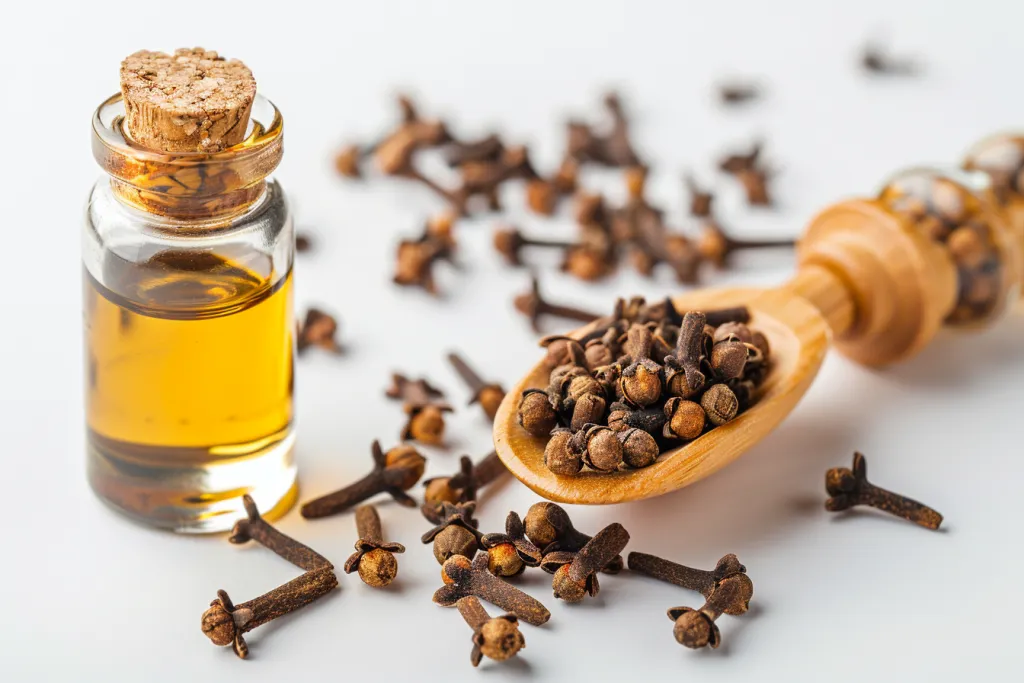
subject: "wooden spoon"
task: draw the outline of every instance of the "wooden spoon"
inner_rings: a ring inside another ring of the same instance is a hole
[[[512,474],[541,496],[557,502],[577,504],[612,504],[660,495],[698,481],[739,457],[779,424],[795,406],[811,384],[831,343],[857,362],[877,366],[903,359],[918,351],[933,338],[956,305],[960,290],[957,268],[945,244],[928,238],[911,220],[880,200],[854,200],[834,205],[815,218],[798,245],[798,272],[790,282],[774,290],[737,289],[695,292],[673,298],[677,310],[701,310],[746,304],[752,313],[751,326],[767,335],[772,349],[772,368],[756,403],[730,423],[713,429],[697,439],[663,454],[650,467],[607,474],[587,471],[576,476],[556,476],[543,464],[544,439],[531,436],[517,423],[517,408],[523,389],[547,385],[548,368],[539,363],[507,394],[495,418],[494,439],[498,455]],[[1016,297],[1024,264],[1024,211],[1010,213],[986,195],[983,216],[996,237],[1000,265],[998,303],[977,324],[989,323],[999,316]],[[589,331],[589,326],[573,333],[578,337]]]

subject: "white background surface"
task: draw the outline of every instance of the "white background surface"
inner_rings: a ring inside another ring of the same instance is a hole
[[[394,89],[412,88],[427,114],[442,113],[465,135],[496,129],[532,145],[538,164],[549,169],[560,155],[565,114],[596,115],[605,86],[621,86],[643,154],[654,161],[651,191],[677,224],[684,220],[680,172],[690,166],[721,189],[722,216],[738,235],[794,235],[828,201],[874,191],[889,172],[920,162],[953,162],[977,137],[1024,124],[1019,3],[609,3],[316,3],[292,3],[10,3],[0,20],[3,242],[0,354],[0,457],[3,463],[0,676],[7,681],[358,680],[384,672],[395,680],[651,680],[949,680],[1013,672],[1021,635],[1021,459],[1024,314],[974,336],[944,334],[918,358],[887,371],[866,371],[833,354],[807,398],[777,432],[724,472],[676,494],[625,506],[570,511],[585,531],[619,519],[632,533],[631,547],[707,568],[725,552],[737,552],[756,584],[752,613],[720,621],[724,644],[718,651],[690,652],[673,642],[666,607],[700,603],[699,596],[634,576],[608,577],[599,598],[574,607],[555,603],[545,574],[533,573],[522,584],[554,612],[544,629],[523,626],[528,646],[516,663],[469,667],[470,632],[456,613],[430,603],[440,569],[417,539],[427,526],[416,514],[382,504],[386,534],[408,546],[395,588],[376,593],[349,575],[330,599],[250,634],[251,662],[212,646],[199,631],[199,616],[220,586],[244,600],[295,576],[295,570],[262,549],[233,547],[221,538],[178,537],[134,526],[97,503],[85,483],[82,433],[78,235],[82,202],[98,171],[89,154],[88,122],[93,108],[117,87],[118,60],[135,49],[202,45],[245,60],[287,119],[288,152],[278,175],[293,197],[298,223],[318,235],[318,249],[297,264],[299,307],[314,301],[340,313],[348,354],[339,359],[314,354],[299,363],[299,460],[304,500],[364,473],[370,440],[395,441],[403,416],[381,396],[391,369],[427,374],[461,404],[467,395],[442,357],[453,346],[507,384],[537,359],[534,337],[508,303],[527,277],[500,265],[488,242],[493,216],[460,225],[463,271],[442,270],[443,300],[389,285],[394,242],[440,205],[423,190],[384,180],[346,184],[331,172],[331,152],[343,140],[368,140],[392,120]],[[873,479],[935,505],[948,521],[938,534],[869,513],[834,519],[821,509],[825,468],[849,463],[854,448],[867,453]],[[753,215],[741,206],[735,187],[711,173],[711,159],[759,134],[767,136],[766,154],[781,167],[779,212]],[[923,80],[883,82],[866,79],[854,67],[859,45],[870,36],[888,37],[895,50],[922,56],[928,67]],[[551,296],[603,309],[616,294],[675,292],[668,272],[649,282],[627,274],[593,287],[550,273],[544,281]],[[351,515],[307,523],[293,511],[279,525],[341,565],[355,540]],[[430,474],[452,472],[461,453],[481,455],[490,449],[488,429],[477,410],[459,410],[450,422],[451,449],[430,452]],[[711,97],[714,80],[730,73],[758,76],[769,86],[766,101],[743,112],[723,112]],[[482,528],[496,531],[510,507],[523,512],[537,497],[511,481],[483,498]],[[709,282],[778,284],[792,270],[788,254],[742,260],[742,271]],[[525,214],[517,189],[508,194],[509,218],[538,233],[571,235],[570,220],[544,221]],[[597,173],[587,183],[622,193],[614,175]]]

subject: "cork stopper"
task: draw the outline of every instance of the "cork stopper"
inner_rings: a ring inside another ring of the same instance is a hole
[[[121,90],[125,104],[127,132],[134,142],[148,148],[165,152],[194,152],[215,153],[244,140],[256,89],[255,79],[247,66],[238,60],[226,60],[213,51],[197,48],[176,50],[173,56],[162,52],[140,51],[129,56],[122,62],[120,74]]]

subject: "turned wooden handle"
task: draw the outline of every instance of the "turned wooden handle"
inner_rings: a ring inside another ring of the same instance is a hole
[[[887,364],[909,357],[928,344],[964,297],[963,271],[945,243],[929,238],[916,223],[879,199],[855,200],[834,204],[812,220],[798,246],[799,272],[785,288],[814,304],[832,327],[836,346],[845,355],[861,363],[874,366]],[[987,206],[984,219],[993,235],[999,268],[991,313],[980,316],[975,325],[983,326],[998,318],[1019,293],[1024,261],[1024,207],[1012,214],[1008,205]]]

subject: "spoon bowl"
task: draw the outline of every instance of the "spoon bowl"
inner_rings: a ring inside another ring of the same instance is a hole
[[[614,504],[661,495],[698,481],[733,461],[776,427],[794,408],[811,384],[830,345],[831,331],[825,319],[815,307],[802,298],[773,290],[729,289],[696,291],[672,298],[677,311],[705,310],[744,305],[751,311],[751,326],[767,336],[771,349],[771,367],[755,403],[729,423],[714,428],[694,440],[662,453],[654,464],[645,468],[608,473],[586,471],[574,476],[558,476],[545,467],[543,455],[547,439],[531,436],[518,424],[518,406],[523,390],[547,386],[549,370],[542,362],[536,365],[506,396],[495,418],[494,439],[498,456],[511,473],[538,494],[551,501],[570,504]],[[593,323],[568,335],[581,338],[594,328]]]

